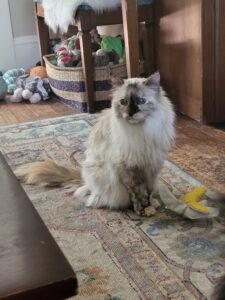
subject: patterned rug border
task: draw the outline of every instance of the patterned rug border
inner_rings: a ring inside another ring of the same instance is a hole
[[[70,115],[66,115],[55,117],[46,118],[38,120],[31,121],[18,123],[13,124],[9,125],[0,125],[0,129],[8,127],[9,128],[15,127],[18,126],[22,126],[32,124],[38,124],[44,122],[49,122],[49,120],[57,120],[61,119],[74,118],[74,119],[84,117],[86,120],[86,118],[90,118],[92,119],[100,115],[100,112],[94,113],[95,114],[91,114],[84,112],[80,112],[82,113],[74,113]],[[219,134],[224,134],[225,136],[225,131],[222,130],[217,128],[205,125],[201,125],[202,127],[210,130],[215,131]]]
[[[51,121],[56,120],[71,118],[75,118],[73,119],[84,117],[85,119],[88,118],[93,118],[97,115],[98,115],[97,113],[93,114],[83,113],[77,113],[79,114],[74,114],[63,116],[47,118],[42,119],[38,120],[31,121],[19,123],[17,123],[9,125],[0,125],[0,129],[8,128],[19,127],[17,126],[22,126],[22,127],[26,125],[34,124],[34,125],[42,123],[48,123],[50,119]]]

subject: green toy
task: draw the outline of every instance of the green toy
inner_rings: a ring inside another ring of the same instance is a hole
[[[15,84],[18,77],[25,74],[25,70],[21,68],[17,69],[12,69],[4,73],[3,78],[7,85],[7,91],[9,94],[13,94],[14,91],[16,86]]]
[[[121,38],[120,37],[104,36],[101,42],[101,49],[102,49],[109,52],[112,51],[113,51],[117,54],[118,58],[118,60],[122,59],[124,54],[124,51]]]

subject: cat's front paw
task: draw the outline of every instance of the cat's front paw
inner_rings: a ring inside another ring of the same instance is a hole
[[[153,206],[150,206],[136,210],[134,211],[138,214],[137,215],[144,217],[148,217],[152,216],[156,214],[156,210]]]
[[[156,210],[155,207],[151,206],[149,206],[145,208],[144,211],[144,215],[148,217],[152,216],[156,214]]]

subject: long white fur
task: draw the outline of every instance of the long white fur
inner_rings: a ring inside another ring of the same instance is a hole
[[[82,176],[86,186],[79,188],[74,195],[78,197],[85,194],[89,191],[90,195],[87,201],[87,206],[102,207],[106,207],[118,209],[125,208],[129,205],[129,194],[120,180],[119,171],[123,164],[130,167],[137,166],[146,170],[153,188],[158,174],[163,165],[167,153],[170,148],[174,138],[174,112],[171,103],[165,95],[164,91],[160,89],[159,99],[151,99],[154,103],[156,107],[153,113],[143,122],[136,124],[132,124],[122,118],[117,116],[115,107],[118,101],[123,98],[123,94],[125,93],[127,84],[133,81],[130,79],[113,93],[112,110],[106,110],[92,131],[87,145],[86,158],[83,164],[82,172]],[[136,78],[134,82],[141,82],[146,79]],[[152,97],[150,89],[148,97]]]
[[[43,4],[45,17],[45,22],[56,32],[58,28],[63,32],[67,32],[68,26],[74,22],[74,17],[77,9],[80,5],[85,4],[89,5],[93,10],[98,11],[109,10],[114,9],[120,6],[121,1],[119,0],[63,0],[43,0]]]

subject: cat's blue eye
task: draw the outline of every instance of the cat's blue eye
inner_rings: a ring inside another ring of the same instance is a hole
[[[121,99],[120,102],[120,104],[125,106],[128,105],[128,100],[126,99]]]
[[[141,105],[146,103],[146,99],[144,98],[137,98],[136,100],[136,104]]]

